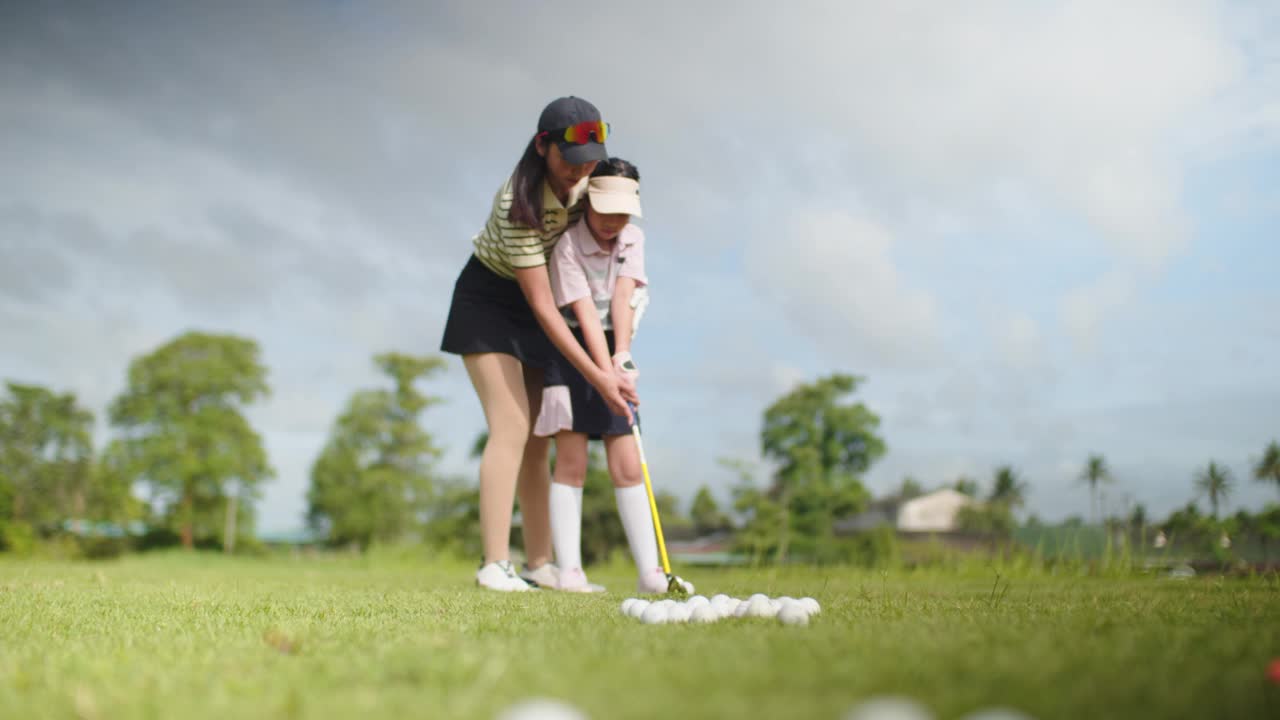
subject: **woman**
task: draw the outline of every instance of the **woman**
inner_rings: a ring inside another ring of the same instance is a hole
[[[627,402],[639,403],[633,388],[621,389],[613,367],[598,367],[575,338],[553,300],[545,260],[566,228],[582,216],[586,184],[597,163],[608,158],[604,143],[609,129],[592,103],[576,97],[562,97],[549,104],[512,175],[496,194],[487,224],[473,239],[474,252],[457,279],[441,346],[442,351],[460,355],[484,410],[489,436],[480,465],[480,517],[484,558],[475,580],[481,587],[502,591],[533,590],[533,583],[556,585],[556,570],[550,562],[551,544],[548,499],[550,484],[548,439],[531,435],[542,393],[542,371],[550,361],[550,342],[596,388],[614,413],[631,417]],[[517,484],[520,492],[527,565],[523,579],[510,563],[508,550],[512,510]]]

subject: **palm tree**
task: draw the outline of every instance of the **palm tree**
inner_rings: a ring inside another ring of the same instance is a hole
[[[1262,457],[1254,467],[1253,472],[1255,479],[1261,482],[1273,482],[1280,488],[1280,444],[1273,440],[1266,448]]]
[[[1220,504],[1225,502],[1230,497],[1232,482],[1230,469],[1211,461],[1205,469],[1196,474],[1195,486],[1202,494],[1207,495],[1211,505],[1213,518],[1217,519]]]
[[[989,499],[993,502],[1006,503],[1010,508],[1021,507],[1024,503],[1027,484],[1020,479],[1012,467],[1007,465],[996,468],[993,488]]]
[[[1092,454],[1088,457],[1086,465],[1080,475],[1080,480],[1088,485],[1090,489],[1091,511],[1091,522],[1097,523],[1097,491],[1100,484],[1112,482],[1113,479],[1104,457],[1099,454]]]

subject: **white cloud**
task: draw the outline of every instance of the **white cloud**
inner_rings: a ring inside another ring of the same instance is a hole
[[[937,361],[937,311],[932,296],[903,278],[892,256],[894,237],[881,225],[840,211],[796,211],[791,228],[784,236],[763,238],[746,248],[746,263],[751,281],[779,305],[791,322],[821,348],[858,365],[928,365]]]
[[[1111,272],[1088,284],[1072,290],[1060,301],[1059,310],[1062,323],[1073,341],[1077,351],[1087,353],[1096,347],[1101,325],[1104,319],[1121,308],[1132,299],[1135,292],[1134,281],[1130,275],[1120,272]]]

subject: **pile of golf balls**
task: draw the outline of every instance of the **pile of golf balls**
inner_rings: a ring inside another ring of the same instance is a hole
[[[709,624],[728,618],[771,618],[788,625],[807,625],[811,616],[821,613],[821,607],[814,598],[808,597],[797,599],[785,596],[773,598],[757,593],[744,600],[722,594],[718,594],[709,599],[700,595],[696,595],[683,602],[670,599],[652,601],[636,598],[629,598],[623,601],[620,608],[622,614],[648,624],[696,623]]]

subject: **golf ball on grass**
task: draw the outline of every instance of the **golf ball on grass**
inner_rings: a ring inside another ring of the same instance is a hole
[[[924,706],[911,698],[895,696],[883,696],[870,699],[860,703],[852,708],[843,716],[842,720],[934,720],[933,714]]]
[[[655,603],[646,608],[640,618],[644,624],[665,624],[668,620],[668,612],[666,608],[659,603]]]
[[[587,715],[580,710],[566,703],[556,700],[540,698],[534,698],[521,701],[506,708],[497,716],[497,720],[587,720]]]
[[[716,622],[720,619],[721,615],[715,608],[709,605],[701,605],[693,609],[689,622],[707,624]]]
[[[777,614],[777,619],[782,623],[788,625],[807,625],[809,621],[809,615],[800,604],[792,602],[784,604]]]

